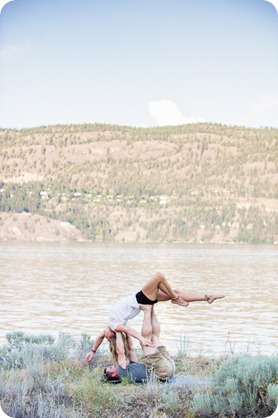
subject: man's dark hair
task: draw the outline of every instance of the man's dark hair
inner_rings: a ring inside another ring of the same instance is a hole
[[[117,380],[121,380],[120,376],[119,375],[115,376],[112,376],[112,373],[107,371],[107,368],[104,368],[104,375],[106,379],[106,380],[110,381]]]

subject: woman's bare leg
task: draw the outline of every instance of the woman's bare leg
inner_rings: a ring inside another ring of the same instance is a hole
[[[189,303],[189,302],[202,301],[206,301],[210,304],[214,302],[216,299],[220,299],[225,297],[225,295],[221,295],[207,294],[208,295],[195,293],[181,291],[176,289],[173,289],[175,293],[179,296],[185,301]],[[163,290],[159,290],[158,294],[157,295],[157,300],[160,301],[167,301],[171,299]]]
[[[153,301],[157,299],[157,296],[160,289],[164,294],[168,296],[169,300],[171,299],[173,303],[175,303],[182,306],[187,306],[188,304],[189,303],[179,296],[170,286],[165,277],[162,273],[158,273],[153,276],[151,280],[150,280],[143,286],[142,291],[146,297]]]
[[[206,301],[210,304],[213,303],[216,299],[220,299],[225,297],[225,295],[216,295],[212,294],[214,295],[206,295],[207,299],[206,297]]]

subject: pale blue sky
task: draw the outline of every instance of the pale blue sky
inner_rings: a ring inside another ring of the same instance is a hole
[[[263,0],[77,0],[14,0],[4,6],[0,16],[0,127],[30,127],[54,124],[85,123],[105,123],[134,126],[150,126],[185,123],[199,120],[218,123],[256,127],[265,126],[278,127],[278,15],[273,5]]]

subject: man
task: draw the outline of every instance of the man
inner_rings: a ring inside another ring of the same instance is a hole
[[[107,380],[116,380],[125,377],[135,382],[140,383],[146,382],[152,374],[161,381],[166,381],[174,375],[175,369],[175,365],[173,360],[167,350],[165,346],[163,346],[160,340],[160,326],[155,313],[153,306],[147,305],[141,305],[140,307],[144,313],[144,317],[141,334],[145,339],[154,341],[155,347],[151,347],[141,344],[144,354],[144,356],[139,363],[133,347],[132,339],[130,335],[126,335],[128,343],[129,355],[130,359],[128,364],[126,358],[123,340],[120,332],[116,332],[116,348],[118,360],[116,364],[105,369],[104,374]]]

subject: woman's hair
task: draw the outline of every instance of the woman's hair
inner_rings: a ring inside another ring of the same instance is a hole
[[[110,339],[110,350],[112,357],[115,362],[118,362],[118,357],[116,345],[116,336],[115,336]],[[130,360],[130,356],[128,344],[126,336],[123,332],[119,332],[121,335],[124,345],[124,349],[126,358],[129,360]]]

